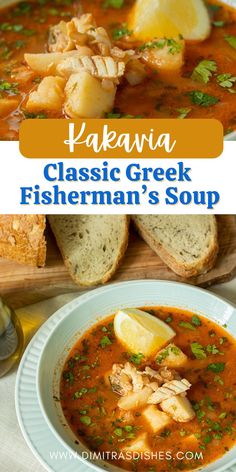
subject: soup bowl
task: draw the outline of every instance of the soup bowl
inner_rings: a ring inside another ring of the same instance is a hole
[[[117,467],[101,460],[89,456],[89,451],[82,443],[77,441],[75,435],[67,424],[59,401],[60,391],[60,380],[63,367],[69,351],[84,332],[99,321],[115,313],[118,309],[144,306],[164,306],[184,309],[200,315],[221,325],[227,324],[227,331],[236,338],[236,311],[234,307],[222,299],[204,290],[187,285],[172,282],[144,280],[146,281],[134,281],[115,284],[94,290],[81,296],[64,307],[48,320],[48,335],[39,361],[37,373],[37,394],[41,410],[47,423],[54,435],[70,453],[78,455],[79,459],[93,469],[99,471],[106,469],[110,472],[121,470]],[[236,447],[233,447],[229,452],[219,459],[203,468],[204,472],[218,472],[226,470],[236,462]]]
[[[2,8],[13,5],[18,3],[23,0],[0,0],[0,8]],[[236,130],[226,135],[224,139],[226,140],[224,141],[235,141],[236,139]],[[221,3],[224,4],[231,6],[236,8],[236,0],[221,0]]]

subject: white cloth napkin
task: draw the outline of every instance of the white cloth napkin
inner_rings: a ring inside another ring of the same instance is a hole
[[[15,370],[0,380],[0,472],[45,472],[45,469],[39,464],[30,450],[24,440],[17,422],[14,404],[14,394],[16,373],[17,367]],[[17,314],[26,328],[25,333],[26,340],[29,341],[33,334],[46,319],[58,309],[82,293],[78,293],[61,295],[51,299],[17,310]],[[211,288],[212,291],[221,296],[236,304],[236,278],[229,283],[216,286]]]

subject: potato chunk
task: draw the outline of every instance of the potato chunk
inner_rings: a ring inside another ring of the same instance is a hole
[[[2,98],[0,98],[0,118],[6,117],[8,115],[17,108],[19,103],[18,99]]]
[[[158,40],[148,43],[146,49],[145,47],[141,55],[144,62],[151,68],[160,71],[174,71],[179,69],[183,66],[184,62],[184,41],[180,39],[169,39],[171,40],[163,39]],[[167,44],[169,40],[171,43]]]
[[[176,369],[181,368],[186,363],[188,359],[181,349],[174,344],[169,344],[167,347],[158,352],[156,359],[157,364],[171,368]]]
[[[112,110],[114,103],[116,91],[116,87],[111,81],[111,87],[107,89],[103,88],[102,82],[98,79],[93,77],[88,73],[82,70],[80,73],[72,74],[67,83],[65,90],[66,96],[65,111],[68,116],[72,118],[80,117],[81,118],[100,118],[107,112]]]
[[[37,90],[31,93],[27,102],[26,107],[27,111],[32,112],[39,112],[43,110],[50,111],[61,111],[62,109],[64,98],[64,94],[65,80],[60,77],[50,77],[45,77],[39,85]]]
[[[121,398],[118,402],[118,407],[122,409],[127,410],[137,409],[142,407],[146,404],[148,399],[152,393],[153,392],[151,388],[149,387],[145,387],[141,390],[127,395]]]
[[[195,417],[195,413],[187,397],[184,397],[179,395],[179,396],[172,397],[168,399],[163,401],[160,405],[163,411],[170,415],[175,421],[180,422],[187,422],[191,420]]]
[[[123,448],[122,450],[128,452],[128,451],[133,452],[143,453],[146,452],[151,452],[151,450],[148,444],[147,435],[147,433],[142,433],[144,434],[139,435],[130,445]]]
[[[87,47],[80,46],[76,51],[71,51],[63,53],[58,52],[56,53],[27,54],[26,53],[24,57],[26,62],[31,69],[38,74],[43,76],[50,75],[58,75],[57,67],[60,63],[69,58],[76,58],[84,55],[89,56],[93,54],[91,49]]]
[[[143,411],[143,415],[151,428],[155,433],[160,431],[167,426],[172,422],[172,419],[165,413],[159,410],[156,406],[152,405],[150,405]]]

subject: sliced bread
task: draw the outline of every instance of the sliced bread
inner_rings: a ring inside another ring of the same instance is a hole
[[[91,286],[107,282],[112,276],[116,270],[126,250],[128,242],[128,236],[129,218],[124,215],[53,215],[48,217],[53,232],[65,263],[69,271],[71,276],[76,283],[83,286]]]
[[[135,215],[132,218],[137,229],[141,236],[146,242],[171,269],[179,275],[186,278],[196,276],[200,274],[205,273],[213,267],[218,253],[217,225],[215,216],[209,215]]]
[[[0,257],[2,257],[16,261],[20,263],[27,264],[32,266],[41,267],[45,265],[46,255],[46,242],[44,234],[46,225],[46,219],[44,215],[0,215]]]

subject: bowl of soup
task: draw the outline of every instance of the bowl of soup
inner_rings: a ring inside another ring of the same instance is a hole
[[[57,313],[54,327],[45,344],[40,360],[37,375],[37,389],[40,406],[46,421],[53,433],[70,452],[76,452],[81,460],[93,469],[114,471],[118,469],[143,471],[170,470],[170,463],[173,470],[191,470],[200,469],[211,472],[226,470],[236,462],[236,398],[235,394],[236,376],[235,360],[236,350],[236,312],[233,306],[207,291],[187,285],[172,282],[147,280],[115,284],[95,290],[78,298]]]
[[[235,0],[220,1],[210,0],[207,3],[211,27],[208,37],[202,41],[167,38],[161,38],[145,41],[132,36],[132,20],[134,2],[130,0],[106,0],[59,1],[55,4],[53,0],[45,2],[32,1],[20,2],[6,0],[1,2],[0,17],[0,53],[1,57],[0,106],[0,140],[18,140],[20,123],[25,119],[70,118],[97,118],[101,117],[114,118],[173,118],[180,119],[203,118],[216,118],[222,122],[226,140],[235,139],[236,119],[235,113],[236,105],[235,83],[236,73],[236,8]],[[84,14],[92,14],[91,25],[104,28],[102,40],[84,38],[67,35],[64,30],[76,28],[77,18]],[[62,54],[63,66],[58,68],[58,56],[52,56],[56,53]],[[71,75],[80,74],[83,68],[83,77],[71,79]],[[93,102],[87,98],[85,90],[89,90],[88,96],[94,96]],[[76,52],[72,70],[70,59]],[[79,83],[78,94],[74,86]],[[88,59],[99,56],[99,60]],[[109,63],[103,58],[109,56]]]

